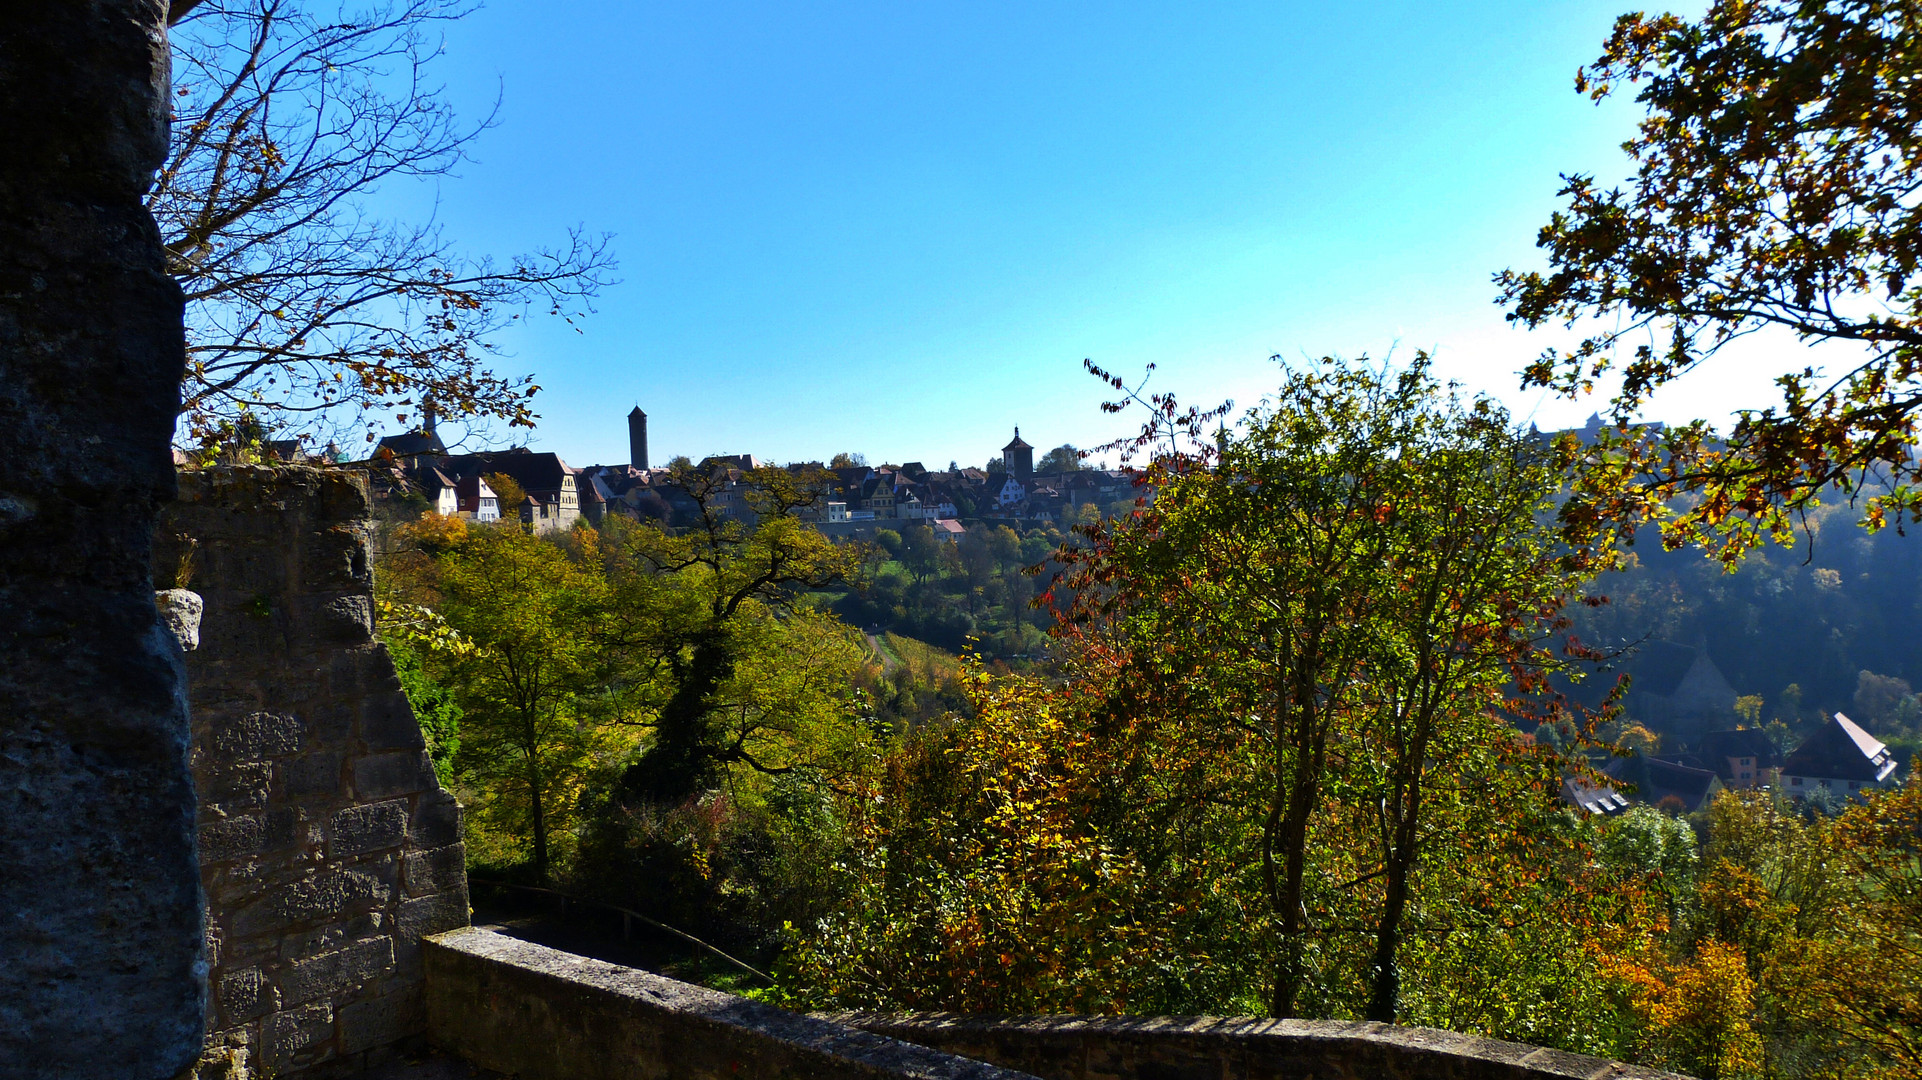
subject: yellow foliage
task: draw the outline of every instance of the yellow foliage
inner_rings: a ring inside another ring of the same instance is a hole
[[[401,525],[397,531],[400,541],[428,551],[444,550],[457,546],[467,538],[468,524],[466,520],[457,516],[429,512],[422,515],[418,520]]]
[[[1694,955],[1674,963],[1611,957],[1604,960],[1604,968],[1627,988],[1633,1010],[1645,1026],[1646,1049],[1656,1061],[1700,1075],[1707,1080],[1721,1080],[1758,1075],[1762,1062],[1762,1041],[1750,1022],[1755,1012],[1756,987],[1741,950],[1713,938],[1703,943]]]

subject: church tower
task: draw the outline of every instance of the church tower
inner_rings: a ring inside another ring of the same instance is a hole
[[[628,424],[630,447],[630,467],[644,470],[649,468],[647,442],[647,415],[636,405],[628,415]]]
[[[1018,426],[1014,430],[1014,438],[1002,451],[1004,467],[1018,480],[1024,483],[1033,477],[1033,447],[1020,438]]]

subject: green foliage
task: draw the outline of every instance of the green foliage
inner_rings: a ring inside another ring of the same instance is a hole
[[[650,741],[621,778],[626,797],[671,806],[718,785],[735,766],[770,775],[805,764],[820,768],[854,750],[840,745],[828,750],[817,736],[844,725],[848,709],[824,695],[837,686],[845,692],[848,674],[861,652],[844,626],[810,612],[809,593],[860,575],[859,549],[835,544],[791,515],[793,510],[812,503],[821,478],[770,468],[750,472],[748,501],[758,520],[752,528],[720,510],[721,479],[683,470],[676,480],[699,507],[699,525],[675,534],[645,523],[611,522],[600,555],[611,590],[608,661],[633,674],[614,680],[603,706],[622,723],[650,728]],[[796,756],[802,746],[821,749],[823,756]],[[803,700],[820,706],[800,711]]]
[[[1064,444],[1047,452],[1035,465],[1037,474],[1048,475],[1078,471],[1082,468],[1080,450],[1069,444]]]
[[[1525,451],[1494,409],[1447,411],[1419,370],[1402,382],[1350,368],[1299,378],[1232,438],[1218,463],[1161,456],[1151,468],[1157,499],[1141,516],[1092,532],[1090,547],[1064,552],[1076,601],[1062,632],[1065,682],[970,675],[972,715],[915,731],[879,781],[851,806],[853,882],[847,907],[802,937],[787,989],[796,1001],[819,1005],[1032,1011],[1245,1013],[1275,1010],[1278,957],[1293,971],[1288,1007],[1308,1016],[1361,1017],[1378,994],[1384,921],[1402,937],[1393,963],[1402,1018],[1604,1053],[1619,1045],[1614,1028],[1586,1023],[1588,1013],[1610,1014],[1594,964],[1613,882],[1591,871],[1581,828],[1558,805],[1559,767],[1517,739],[1497,711],[1510,675],[1548,669],[1536,643],[1583,568],[1554,552],[1536,516],[1551,489],[1526,453],[1504,474],[1500,454]],[[962,561],[979,581],[1022,548],[1014,533],[984,532]],[[1321,755],[1293,838],[1277,822],[1290,808],[1304,753]],[[1276,723],[1312,709],[1327,739],[1320,750]],[[1311,647],[1329,657],[1310,670],[1285,665]],[[1423,658],[1428,642],[1447,643],[1447,656]]]
[[[437,775],[443,786],[453,787],[456,779],[455,762],[460,746],[461,709],[452,690],[435,682],[425,672],[418,653],[408,641],[387,632],[383,622],[383,639],[394,664],[397,676],[420,727]]]
[[[937,538],[927,526],[908,524],[897,535],[890,530],[879,531],[880,552],[887,560],[872,570],[865,590],[850,593],[835,606],[838,613],[856,625],[885,627],[955,654],[969,649],[1004,666],[1025,667],[1046,651],[1045,633],[1054,620],[1049,610],[1035,602],[1047,590],[1057,568],[1045,566],[1041,573],[1029,575],[1028,567],[1049,564],[1053,551],[1066,541],[1062,533],[1052,526],[1020,534],[1005,524],[977,523],[957,545]]]
[[[1626,145],[1636,173],[1624,188],[1604,188],[1587,176],[1565,177],[1566,209],[1556,212],[1539,234],[1549,271],[1505,271],[1497,278],[1511,319],[1533,327],[1553,322],[1604,327],[1567,352],[1549,350],[1526,372],[1526,381],[1574,395],[1588,392],[1634,342],[1614,404],[1619,426],[1587,453],[1568,521],[1581,530],[1663,518],[1665,542],[1706,544],[1731,563],[1766,536],[1785,542],[1825,488],[1853,493],[1880,477],[1894,482],[1861,506],[1868,527],[1922,514],[1914,422],[1922,403],[1922,237],[1911,198],[1922,153],[1922,120],[1911,106],[1922,60],[1912,46],[1918,26],[1914,4],[1884,0],[1716,0],[1699,19],[1636,13],[1619,18],[1600,58],[1577,76],[1577,88],[1598,99],[1629,82],[1649,114]],[[1723,443],[1701,422],[1667,430],[1658,440],[1627,426],[1648,399],[1732,342],[1762,328],[1856,347],[1836,373],[1786,373],[1780,406],[1743,412]],[[1678,510],[1671,498],[1696,495]]]
[[[1219,413],[1182,412],[1165,396],[1148,400],[1150,419],[1134,447],[1154,453],[1146,475],[1157,496],[1143,512],[1092,534],[1090,547],[1065,554],[1082,607],[1074,626],[1114,656],[1116,707],[1177,732],[1214,774],[1181,794],[1245,805],[1247,867],[1273,920],[1271,1011],[1278,1016],[1350,1008],[1346,987],[1372,981],[1370,1019],[1393,1019],[1398,1008],[1399,955],[1420,875],[1450,865],[1430,845],[1477,801],[1465,776],[1488,776],[1515,741],[1503,718],[1551,706],[1545,677],[1569,666],[1548,644],[1602,554],[1558,547],[1545,523],[1559,464],[1486,399],[1463,402],[1432,381],[1420,356],[1399,374],[1336,361],[1288,374],[1282,388],[1231,432],[1215,430]],[[1322,919],[1373,926],[1373,960],[1332,959]],[[1326,877],[1380,882],[1378,905],[1354,905],[1354,893],[1319,894]],[[1329,851],[1349,851],[1347,862],[1327,865]]]
[[[508,842],[507,853],[526,856],[537,879],[548,878],[551,865],[568,854],[580,796],[591,771],[616,747],[603,727],[585,721],[579,704],[593,670],[591,626],[605,595],[601,583],[553,544],[510,526],[471,528],[463,540],[434,557],[433,584],[441,616],[474,645],[470,652],[434,654],[441,682],[456,687],[462,712],[461,745],[454,762],[477,796],[469,811],[481,829]]]

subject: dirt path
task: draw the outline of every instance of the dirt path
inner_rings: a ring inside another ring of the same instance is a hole
[[[884,676],[890,676],[900,663],[876,633],[864,631],[864,635],[872,649],[879,658],[882,664]]]

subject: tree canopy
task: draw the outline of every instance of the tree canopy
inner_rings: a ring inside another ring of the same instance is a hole
[[[1623,378],[1612,407],[1620,426],[1589,458],[1572,521],[1591,526],[1665,516],[1675,494],[1693,497],[1666,525],[1669,544],[1712,543],[1731,560],[1765,537],[1788,538],[1797,513],[1830,487],[1854,495],[1882,480],[1889,489],[1867,492],[1864,520],[1877,528],[1891,515],[1922,516],[1922,493],[1916,489],[1915,416],[1922,407],[1922,233],[1922,114],[1914,106],[1922,75],[1922,12],[1905,0],[1717,0],[1699,20],[1631,13],[1618,20],[1600,58],[1579,73],[1576,88],[1598,99],[1632,83],[1649,113],[1625,148],[1637,170],[1626,186],[1608,187],[1583,174],[1563,178],[1566,203],[1539,233],[1548,270],[1507,270],[1496,276],[1509,319],[1531,326],[1594,320],[1602,325],[1570,350],[1548,350],[1525,372],[1525,382],[1577,395],[1614,370]],[[1741,338],[1769,329],[1858,348],[1839,370],[1786,373],[1780,403],[1746,411],[1723,437],[1699,421],[1648,439],[1627,426],[1642,406],[1666,386]]]
[[[248,413],[267,413],[273,428],[320,435],[360,423],[368,410],[393,408],[404,423],[432,402],[442,419],[472,418],[531,428],[533,378],[497,371],[496,336],[533,309],[572,319],[607,281],[613,265],[605,239],[574,231],[560,245],[499,262],[467,254],[432,224],[411,224],[375,217],[366,199],[389,182],[431,182],[450,175],[492,117],[461,124],[430,78],[439,24],[466,14],[469,6],[447,0],[205,0],[175,7],[171,35],[175,115],[169,154],[147,199],[185,298],[189,364],[182,392],[183,438],[207,444],[223,440]]]

